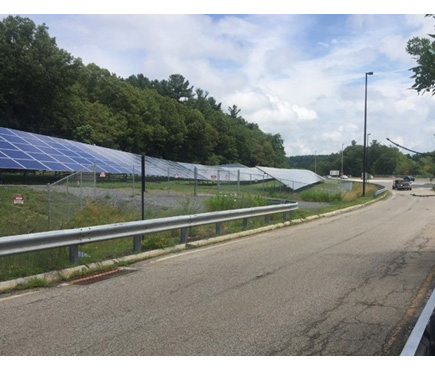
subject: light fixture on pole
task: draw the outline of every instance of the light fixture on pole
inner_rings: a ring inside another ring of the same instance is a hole
[[[367,166],[366,156],[367,136],[367,76],[369,75],[373,75],[373,72],[366,72],[365,75],[365,98],[364,119],[364,138],[363,159],[363,187],[362,196],[364,197],[366,196]]]

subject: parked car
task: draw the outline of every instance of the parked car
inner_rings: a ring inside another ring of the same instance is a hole
[[[409,176],[405,176],[403,180],[410,182],[414,182],[415,180],[414,176],[408,175]]]
[[[392,189],[397,190],[412,190],[412,187],[410,182],[409,181],[401,180],[394,180],[393,184]]]

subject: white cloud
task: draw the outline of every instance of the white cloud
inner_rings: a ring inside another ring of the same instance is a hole
[[[419,151],[434,150],[435,117],[434,100],[430,95],[420,96],[410,88],[413,82],[409,70],[415,63],[405,50],[407,40],[415,36],[426,36],[434,31],[434,19],[418,15],[312,15],[258,15],[242,16],[168,15],[40,15],[30,16],[38,24],[45,22],[58,45],[86,63],[92,62],[123,77],[140,73],[151,79],[166,79],[173,73],[180,73],[194,86],[206,91],[220,103],[225,113],[228,106],[237,105],[245,119],[258,124],[264,132],[282,135],[288,155],[339,152],[343,143],[350,146],[351,140],[363,143],[364,84],[365,72],[374,71],[368,82],[368,129],[372,139],[387,145],[386,137]]]

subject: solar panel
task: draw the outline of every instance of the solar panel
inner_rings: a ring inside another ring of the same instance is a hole
[[[134,154],[88,144],[10,129],[0,127],[0,169],[31,170],[76,172],[81,171],[89,172],[93,171],[120,174],[141,174],[141,155]],[[260,181],[272,177],[295,190],[322,181],[323,178],[308,170],[290,170],[264,167],[250,168],[240,165],[209,166],[196,164],[177,162],[145,156],[145,172],[147,176],[187,179],[194,179],[196,170],[198,180],[229,182],[244,181]]]
[[[133,173],[133,165],[140,169],[140,156],[114,150],[57,138],[10,129],[0,127],[0,167],[6,169],[45,170],[70,172],[81,171],[90,171],[90,166],[97,165],[99,170],[109,173]]]
[[[265,173],[257,168],[250,168],[243,166],[228,166],[226,165],[219,168],[225,171],[229,171],[231,175],[231,181],[237,181],[237,174],[239,170],[239,177],[240,181],[245,182],[252,182],[261,181],[268,177]],[[235,176],[236,179],[234,180]]]
[[[324,179],[313,172],[308,170],[300,169],[281,169],[265,167],[256,167],[270,176],[281,182],[290,188],[294,190],[298,190],[304,187],[323,181]]]

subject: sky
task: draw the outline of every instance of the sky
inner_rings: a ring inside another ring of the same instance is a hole
[[[193,87],[202,89],[222,105],[222,110],[228,114],[228,107],[237,106],[242,117],[249,122],[256,123],[264,133],[281,134],[287,156],[337,153],[354,141],[362,146],[364,140],[365,72],[374,72],[367,79],[367,130],[369,143],[374,139],[385,145],[393,145],[387,139],[418,152],[435,151],[435,100],[431,94],[419,94],[411,88],[414,81],[410,69],[417,64],[405,50],[407,41],[413,37],[426,37],[435,31],[435,19],[424,16],[426,9],[375,9],[345,9],[331,1],[328,8],[323,5],[311,8],[281,9],[263,5],[246,9],[227,6],[215,10],[185,5],[180,9],[180,3],[168,14],[165,0],[160,9],[134,8],[127,0],[124,7],[97,9],[87,7],[80,1],[81,8],[63,8],[49,2],[39,1],[37,6],[31,2],[21,6],[0,6],[1,19],[10,13],[31,18],[37,25],[45,23],[51,37],[55,37],[58,46],[85,63],[94,63],[123,78],[140,73],[152,80],[163,80],[174,74],[181,74]]]

